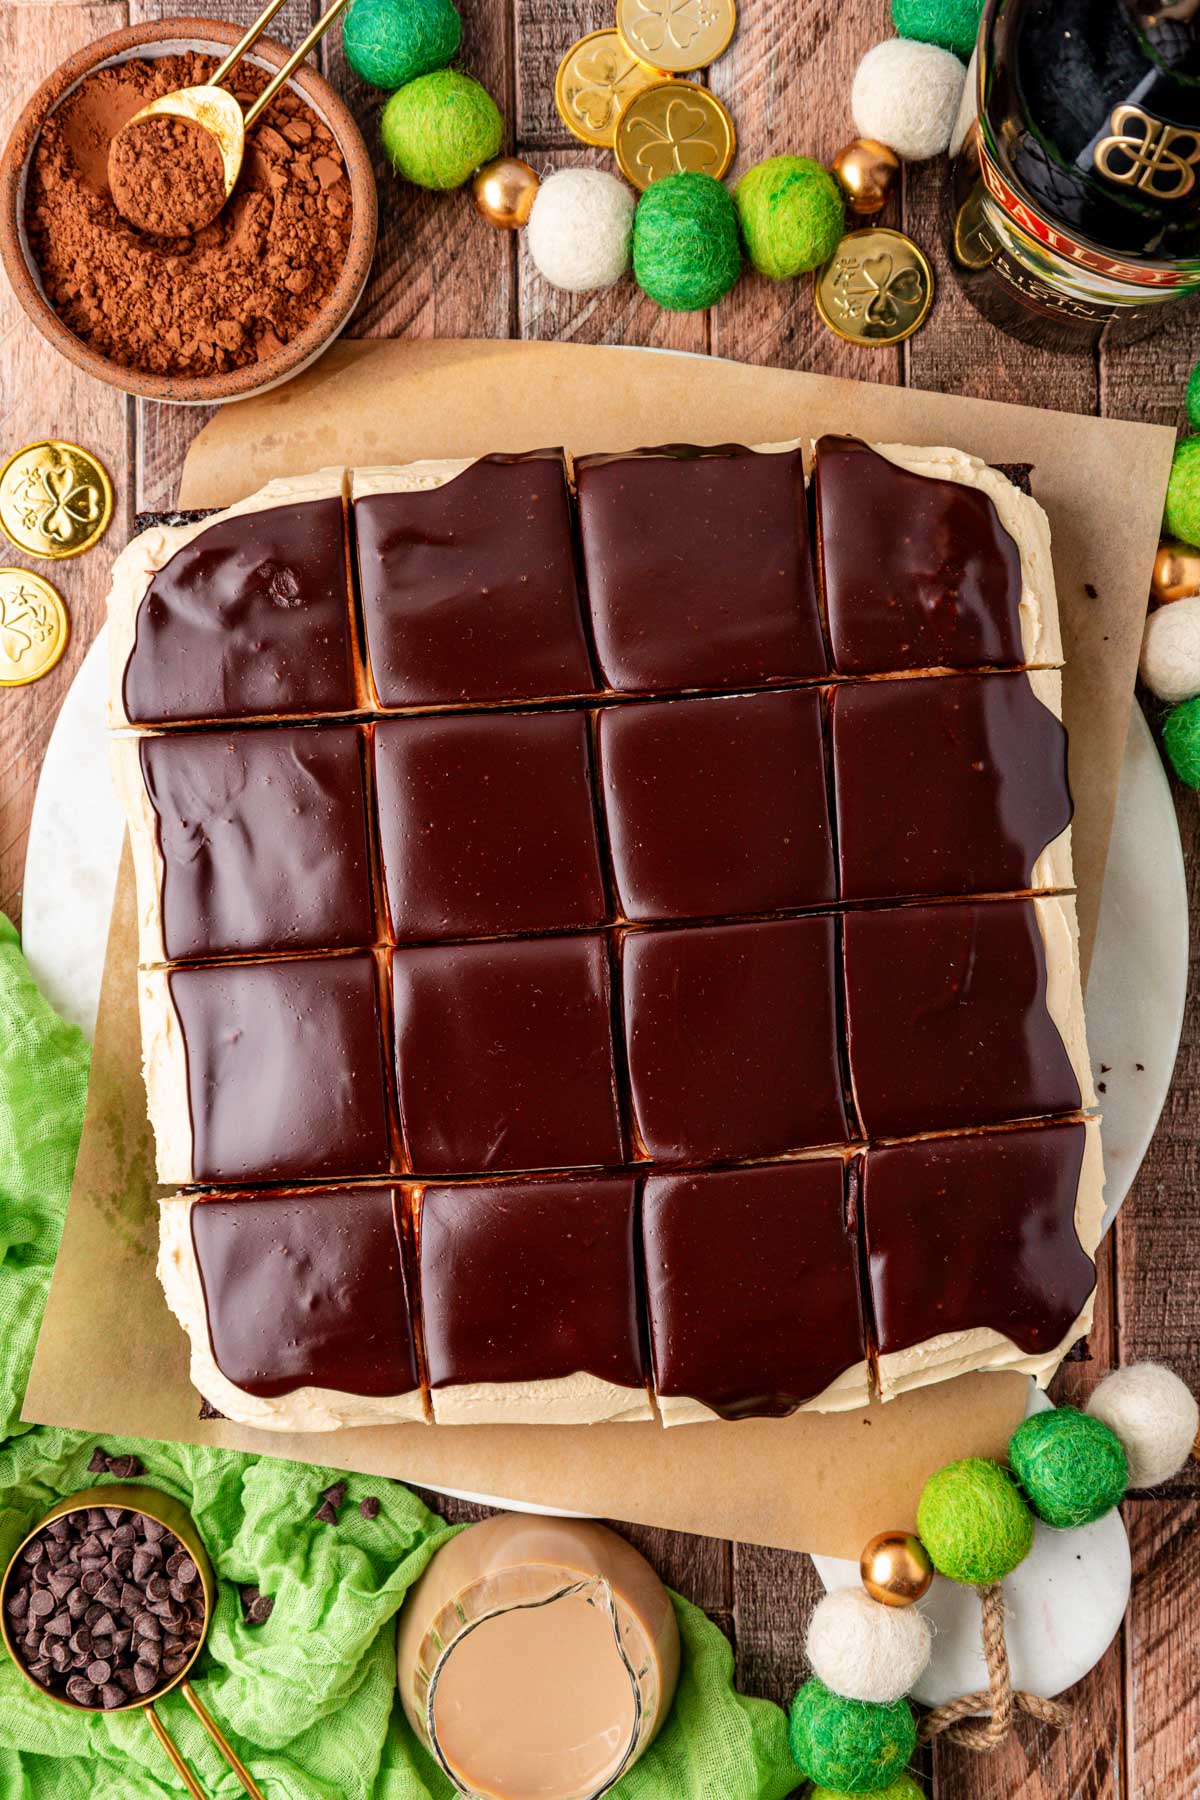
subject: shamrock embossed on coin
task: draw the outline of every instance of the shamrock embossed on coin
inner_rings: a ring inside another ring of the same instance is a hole
[[[64,441],[48,440],[26,446],[11,456],[0,471],[0,526],[11,542],[28,554],[60,561],[79,554],[91,547],[105,531],[113,512],[113,492],[107,473],[96,458],[78,446]]]
[[[615,152],[621,173],[641,191],[664,176],[685,171],[701,172],[719,179],[730,166],[736,145],[732,120],[719,100],[699,84],[666,80],[639,93],[623,107],[616,127]]]
[[[933,274],[925,254],[905,234],[886,228],[869,228],[848,233],[818,276],[815,295],[818,311],[825,324],[844,340],[868,347],[895,344],[912,335],[926,319],[933,301]]]
[[[624,44],[612,28],[591,33],[572,45],[559,64],[555,84],[556,109],[568,129],[583,142],[600,147],[613,147],[617,121],[622,108],[633,96],[661,80],[659,74],[643,65]]]
[[[634,56],[656,68],[675,74],[702,69],[722,54],[733,36],[736,24],[735,0],[618,0],[617,27],[622,42]]]
[[[65,650],[69,633],[69,622],[65,606],[55,589],[38,574],[18,568],[0,569],[0,687],[25,685],[37,680],[55,666]]]

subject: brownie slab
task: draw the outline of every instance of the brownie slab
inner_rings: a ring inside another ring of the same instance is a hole
[[[386,1175],[392,1164],[386,1070],[375,958],[368,953],[142,971],[140,981],[143,1047],[151,1119],[155,1132],[160,1182],[214,1184]]]
[[[495,713],[398,719],[382,722],[374,730],[374,768],[381,850],[392,940],[527,933],[596,925],[608,914],[594,807],[588,715],[582,712]]]
[[[652,1417],[641,1342],[635,1182],[625,1177],[426,1187],[417,1194],[416,1219],[425,1349],[434,1420],[440,1424],[484,1421],[582,1423]]]
[[[1093,1100],[1084,1042],[1073,900],[1010,899],[848,912],[842,920],[849,1069],[860,1123],[868,1137],[892,1137],[1073,1111]]]
[[[338,1424],[424,1417],[412,1319],[401,1246],[398,1191],[384,1187],[232,1195],[162,1203],[161,1262],[170,1301],[193,1341],[192,1381],[227,1417],[279,1429],[311,1429],[316,1418]]]
[[[114,565],[110,609],[114,681],[113,722],[151,725],[348,713],[360,704],[340,469],[287,482],[273,483],[251,500],[196,526],[160,528],[135,539]]]
[[[420,1176],[613,1165],[625,1160],[616,1092],[608,950],[602,935],[399,948],[391,955],[396,1077],[409,1170]]]
[[[717,1417],[784,1416],[819,1400],[824,1411],[864,1405],[868,1396],[865,1341],[860,1316],[855,1241],[847,1220],[846,1168],[838,1157],[713,1172],[652,1176],[644,1185],[643,1236],[654,1377],[660,1412],[667,1426]]]
[[[140,959],[144,963],[235,954],[370,946],[377,936],[364,775],[364,732],[353,725],[175,733],[113,740],[114,764],[127,815],[138,882]]]
[[[1017,1368],[1037,1376],[1044,1386],[1069,1346],[1088,1329],[1095,1276],[1093,1257],[1103,1213],[1103,1174],[1098,1121],[1093,1118],[872,1147],[863,1159],[862,1224],[868,1254],[870,1298],[881,1388],[886,1397],[971,1368]]]
[[[1059,663],[1061,658],[1048,529],[1042,510],[996,471],[959,452],[870,446],[853,438],[827,436],[818,441],[814,475],[822,588],[835,669],[844,674]]]
[[[621,940],[623,1016],[637,1152],[649,1159],[672,1162],[758,1157],[846,1141],[847,1129],[837,1031],[835,920],[828,915],[778,921],[624,933]]]
[[[617,894],[625,917],[636,921],[760,913],[828,904],[836,897],[819,690],[640,702],[601,711],[598,732],[603,798]]]
[[[734,688],[791,678],[820,677],[828,670],[811,566],[802,454],[798,449],[759,453],[737,445],[713,447],[668,446],[615,456],[584,456],[574,462],[585,579],[599,666],[611,688],[621,691],[652,691],[680,687]]]
[[[831,691],[831,724],[841,898],[849,901],[942,895],[971,895],[1072,886],[1068,830],[1073,810],[1067,771],[1067,736],[1060,722],[1061,677],[1056,670],[849,683]]]
[[[576,575],[568,490],[562,452],[550,451],[523,456],[488,456],[467,464],[420,464],[397,470],[354,472],[352,490],[360,589],[371,679],[377,703],[385,710],[422,705],[530,699],[589,693],[594,687]]]

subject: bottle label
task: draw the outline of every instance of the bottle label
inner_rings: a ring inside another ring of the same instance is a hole
[[[1096,274],[1136,286],[1167,290],[1195,288],[1200,277],[1200,264],[1150,265],[1126,261],[1078,240],[1037,212],[1026,197],[1014,190],[994,162],[980,136],[977,147],[981,175],[988,192],[1018,230],[1055,253]],[[1171,167],[1168,156],[1181,163],[1190,181],[1195,182],[1200,158],[1200,142],[1192,133],[1178,133],[1191,142],[1173,150],[1171,142],[1159,147],[1159,165],[1165,177]],[[1153,157],[1147,140],[1135,138],[1131,150],[1115,144],[1111,155],[1119,168],[1129,167],[1132,173],[1113,178],[1140,181],[1141,167],[1133,162],[1134,156]],[[1118,108],[1112,119],[1114,124],[1124,108]],[[1162,131],[1170,134],[1175,128],[1163,126]],[[1114,138],[1133,133],[1114,132]],[[1192,154],[1184,157],[1185,148]]]
[[[1200,161],[1200,132],[1169,125],[1135,105],[1126,102],[1112,112],[1108,132],[1095,147],[1094,165],[1109,181],[1134,187],[1164,202],[1181,199],[1194,189],[1197,179],[1197,165]]]

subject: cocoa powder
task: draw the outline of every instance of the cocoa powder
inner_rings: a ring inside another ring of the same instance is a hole
[[[162,114],[126,126],[112,139],[107,164],[110,191],[121,215],[140,230],[160,235],[184,235],[193,233],[214,219],[225,200],[224,167],[220,149],[215,137],[195,120]]]
[[[62,319],[90,348],[123,366],[158,374],[198,376],[243,367],[272,355],[309,325],[331,295],[346,258],[352,226],[352,200],[343,160],[330,130],[293,89],[279,93],[247,137],[243,171],[233,194],[213,221],[196,232],[170,236],[137,229],[121,216],[109,188],[108,159],[112,139],[149,100],[178,88],[204,84],[217,66],[213,57],[189,53],[127,62],[89,74],[44,125],[32,158],[26,202],[27,235],[49,302]],[[229,84],[244,108],[269,79],[263,71],[242,65]]]

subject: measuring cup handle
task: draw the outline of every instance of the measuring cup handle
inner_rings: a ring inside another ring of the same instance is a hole
[[[208,1800],[169,1734],[157,1715],[152,1704],[147,1703],[143,1709],[146,1720],[193,1800]]]
[[[246,1794],[253,1800],[265,1800],[261,1790],[203,1704],[189,1682],[185,1681],[180,1685],[180,1691],[210,1739],[240,1782]]]

